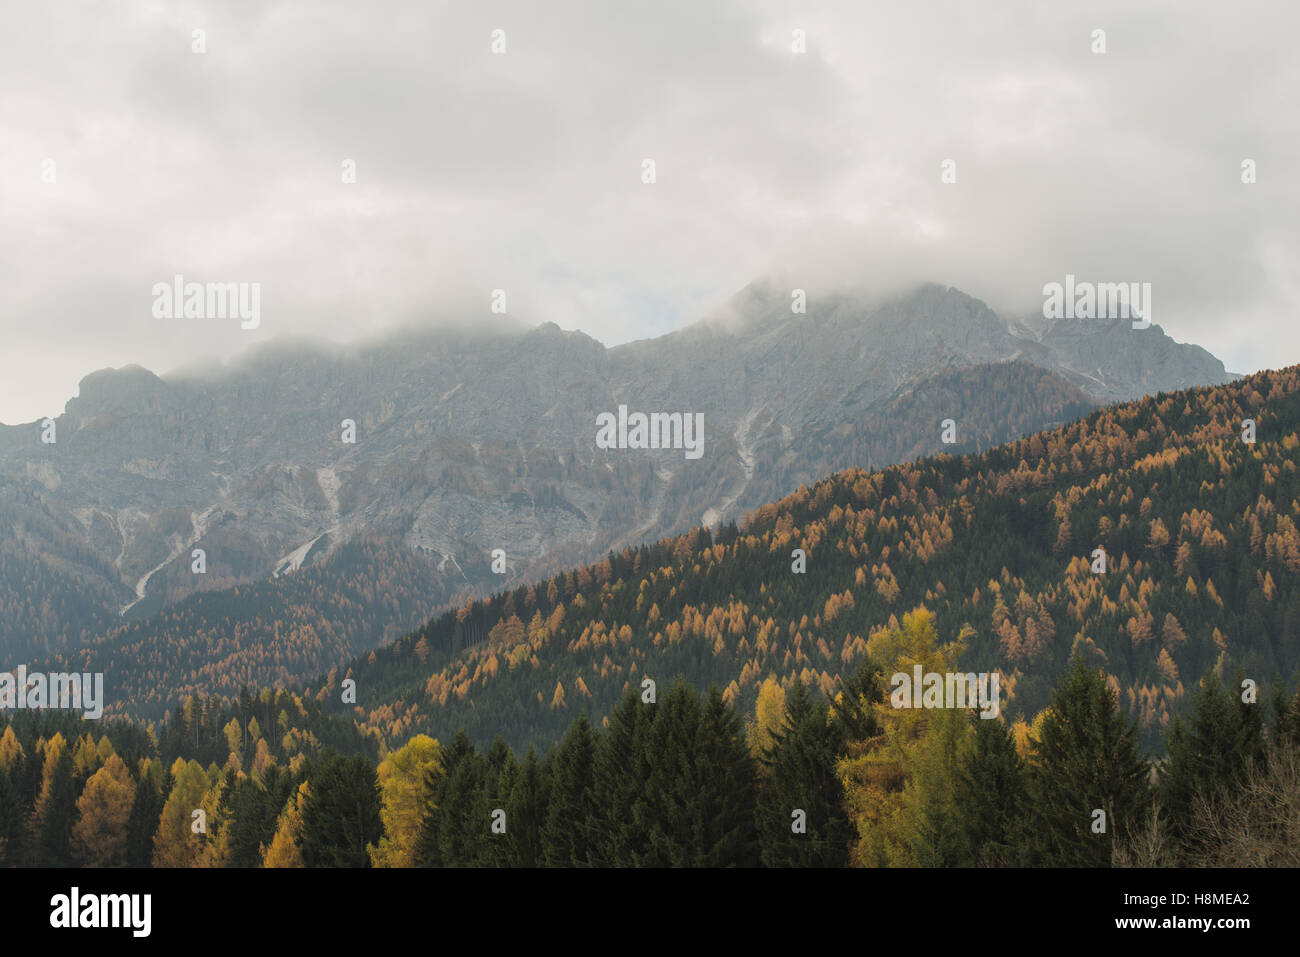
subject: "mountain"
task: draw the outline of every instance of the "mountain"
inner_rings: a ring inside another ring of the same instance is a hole
[[[748,714],[765,677],[800,678],[830,696],[862,657],[872,636],[897,627],[904,614],[925,605],[943,641],[963,640],[968,671],[1003,671],[1004,714],[1029,721],[1046,707],[1051,687],[1074,656],[1105,670],[1150,748],[1204,673],[1229,681],[1239,668],[1262,688],[1300,668],[1300,366],[1219,386],[1168,393],[1092,412],[1083,419],[976,454],[934,456],[876,471],[848,469],[750,513],[741,524],[706,528],[610,554],[603,561],[447,611],[395,643],[360,655],[307,686],[303,697],[392,747],[421,731],[447,741],[461,727],[482,744],[501,734],[515,747],[553,742],[580,711],[599,716],[647,676],[664,685],[681,675],[698,687],[716,682],[727,701]],[[130,678],[143,688],[175,682],[178,667],[202,674],[209,664],[198,644],[178,658],[173,647],[117,647],[107,643],[59,661]],[[108,712],[138,717],[149,713],[149,697],[124,687]],[[356,680],[356,705],[340,702],[343,676]],[[1255,423],[1255,442],[1244,441],[1244,420]]]
[[[139,367],[95,372],[55,422],[55,442],[43,444],[41,423],[0,427],[0,649],[17,660],[107,639],[197,593],[266,581],[326,562],[359,536],[425,555],[433,571],[403,583],[435,606],[537,578],[643,541],[735,518],[842,467],[886,465],[943,449],[940,421],[956,422],[956,449],[983,448],[1071,418],[1103,402],[1169,388],[1230,381],[1221,363],[1199,348],[1174,343],[1156,326],[1138,332],[1125,323],[1057,324],[1039,334],[1002,320],[982,303],[954,289],[930,285],[895,300],[874,304],[848,293],[823,296],[803,315],[791,314],[789,291],[755,282],[714,315],[670,335],[611,348],[552,324],[412,331],[350,351],[306,343],[269,345],[229,368],[159,376]],[[703,455],[691,460],[680,450],[598,449],[595,421],[622,406],[632,412],[703,413]],[[362,617],[350,642],[374,648],[397,624]],[[505,574],[493,574],[492,550],[505,552]],[[344,420],[355,422],[355,444],[344,442]],[[194,549],[203,550],[204,572],[194,573]],[[320,657],[302,666],[319,671],[333,662]],[[423,616],[426,606],[411,604],[403,613]]]
[[[879,471],[848,470],[756,511],[738,528],[702,529],[613,556],[598,564],[443,615],[399,642],[360,658],[308,689],[339,713],[336,686],[343,673],[357,680],[360,724],[391,742],[423,730],[444,738],[462,726],[483,743],[499,732],[515,745],[550,742],[581,710],[600,715],[646,676],[665,683],[680,674],[698,686],[716,682],[745,714],[766,675],[798,676],[830,695],[864,652],[867,640],[919,604],[929,608],[945,641],[964,636],[969,670],[1004,670],[1009,714],[1031,719],[1046,706],[1052,683],[1076,654],[1108,671],[1148,745],[1155,746],[1167,722],[1186,705],[1187,691],[1208,670],[1224,681],[1238,669],[1262,687],[1300,668],[1300,475],[1300,366],[1222,386],[1165,394],[1095,412],[1073,424],[975,455],[933,457]],[[806,573],[791,569],[794,549],[806,552]],[[1105,574],[1092,573],[1098,547],[1107,555]],[[1242,421],[1256,425],[1256,442],[1243,441]]]

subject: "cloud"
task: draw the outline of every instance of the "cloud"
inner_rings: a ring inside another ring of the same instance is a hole
[[[759,274],[779,273],[809,290],[849,284],[884,288],[926,279],[954,285],[1013,316],[1041,309],[1043,285],[1071,272],[1085,280],[1152,282],[1157,321],[1176,339],[1204,344],[1239,372],[1300,360],[1299,128],[1291,102],[1300,72],[1290,46],[1300,15],[1281,3],[1072,4],[931,2],[893,7],[842,2],[486,2],[242,2],[27,5],[11,13],[0,43],[0,305],[0,422],[56,414],[89,370],[135,362],[161,372],[286,333],[353,341],[415,318],[433,321],[488,307],[491,289],[507,289],[511,317],[581,329],[609,344],[661,334],[701,317]],[[197,280],[262,282],[263,326],[152,318],[150,286],[178,273]],[[1258,162],[1258,184],[1240,183],[1242,159]],[[506,31],[507,54],[491,54],[491,30]],[[807,54],[791,54],[792,30],[807,32]],[[1107,53],[1091,53],[1092,30],[1106,30]],[[206,30],[207,53],[191,53],[192,30]],[[940,183],[942,160],[956,162],[957,183]],[[57,161],[57,183],[40,182],[44,159]],[[656,161],[657,183],[640,182],[643,159]],[[343,160],[356,161],[357,184],[341,183]]]

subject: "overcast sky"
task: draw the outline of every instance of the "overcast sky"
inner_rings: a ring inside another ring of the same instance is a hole
[[[209,3],[53,1],[9,5],[0,34],[0,422],[18,423],[60,412],[87,372],[136,362],[160,373],[288,333],[348,341],[418,317],[490,315],[490,290],[505,288],[511,318],[581,329],[609,344],[660,334],[699,318],[758,275],[778,272],[809,291],[852,283],[883,289],[923,279],[954,285],[1008,314],[1042,312],[1043,284],[1064,279],[1152,282],[1154,320],[1178,340],[1202,343],[1237,372],[1300,362],[1300,67],[1297,4],[1281,2],[786,2],[699,0],[452,2],[213,0]],[[154,318],[152,286],[178,273],[193,281],[261,282],[261,328],[241,331],[237,321]],[[1258,183],[1242,184],[1241,162],[1256,161]],[[356,161],[357,183],[340,182],[344,159]],[[957,183],[941,183],[943,160],[955,160]],[[793,30],[806,31],[806,54],[791,52]],[[641,183],[645,158],[655,160],[657,183]],[[192,53],[192,30],[205,30],[206,53]],[[492,30],[505,30],[506,53],[492,53]],[[1092,30],[1105,29],[1106,53],[1094,54]],[[44,160],[54,159],[55,183],[41,182]]]

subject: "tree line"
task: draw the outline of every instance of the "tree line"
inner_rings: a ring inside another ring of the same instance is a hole
[[[982,718],[974,710],[898,708],[891,698],[891,674],[914,664],[938,673],[957,666],[969,633],[941,642],[929,610],[918,608],[881,635],[830,697],[804,681],[766,678],[746,717],[714,685],[702,693],[680,678],[662,690],[652,679],[632,686],[598,723],[581,714],[543,755],[532,746],[520,757],[499,737],[482,750],[462,731],[445,744],[419,734],[375,760],[362,745],[350,754],[316,740],[287,757],[266,747],[254,697],[222,729],[229,755],[223,767],[187,757],[188,731],[162,738],[183,751],[167,766],[156,738],[128,724],[107,724],[97,741],[84,719],[41,714],[8,718],[0,735],[0,861],[7,865],[294,867],[434,866],[579,867],[1283,865],[1300,864],[1300,696],[1277,686],[1263,699],[1208,674],[1197,687],[1187,720],[1175,719],[1166,732],[1167,757],[1149,760],[1107,674],[1078,655],[1033,723]]]

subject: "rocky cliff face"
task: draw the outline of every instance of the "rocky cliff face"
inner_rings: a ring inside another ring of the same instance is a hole
[[[57,421],[57,442],[42,445],[38,424],[0,428],[0,650],[8,657],[79,644],[132,617],[148,614],[192,592],[288,573],[323,560],[364,531],[416,548],[436,562],[442,579],[477,592],[514,584],[697,524],[726,521],[847,464],[880,465],[942,449],[939,422],[950,417],[958,424],[958,449],[1013,438],[1088,407],[1157,391],[1228,382],[1222,363],[1199,347],[1174,343],[1157,326],[1135,331],[1125,321],[1061,321],[1038,333],[1004,321],[980,302],[950,288],[928,286],[893,302],[868,304],[848,294],[818,299],[804,315],[791,315],[789,291],[755,282],[716,315],[670,335],[608,349],[586,335],[554,327],[409,332],[353,352],[305,344],[266,346],[229,370],[161,377],[138,367],[92,373]],[[629,412],[704,413],[703,456],[692,461],[679,449],[603,449],[596,444],[596,417],[624,405]],[[1025,380],[1024,365],[1006,366],[1009,359],[1034,367],[1034,387],[1020,390],[1014,414],[998,397]],[[978,378],[954,384],[953,370],[988,366]],[[492,574],[493,549],[505,551],[506,574]],[[204,549],[207,571],[192,573],[192,550]],[[344,442],[344,420],[355,421],[355,443]]]

